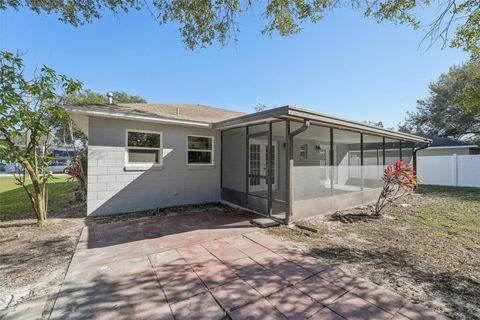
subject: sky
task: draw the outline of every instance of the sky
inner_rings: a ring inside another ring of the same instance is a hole
[[[259,102],[270,107],[289,104],[357,121],[381,121],[388,127],[395,127],[405,119],[406,112],[415,110],[417,100],[428,96],[428,85],[455,64],[460,64],[468,60],[468,55],[458,49],[442,49],[439,43],[428,49],[419,47],[425,31],[391,23],[379,23],[362,17],[361,13],[346,9],[332,10],[319,24],[305,24],[302,33],[285,38],[277,35],[270,37],[260,34],[265,22],[259,12],[251,12],[239,20],[240,32],[237,36],[238,41],[230,41],[223,47],[216,44],[205,49],[190,50],[185,47],[175,25],[160,25],[145,12],[133,12],[116,16],[107,12],[102,19],[77,28],[64,24],[54,15],[38,15],[26,9],[17,10],[0,11],[0,47],[6,50],[23,52],[28,73],[44,64],[83,83],[85,87],[101,93],[117,90],[141,96],[153,103],[196,103],[252,113]],[[427,23],[433,16],[433,11],[421,12]]]

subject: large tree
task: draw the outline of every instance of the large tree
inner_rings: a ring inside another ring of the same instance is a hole
[[[17,183],[22,186],[27,194],[38,222],[40,225],[47,219],[47,184],[51,176],[45,169],[48,159],[45,152],[39,152],[39,147],[43,146],[45,150],[48,145],[52,135],[52,129],[64,115],[61,105],[63,93],[72,94],[81,88],[81,83],[63,75],[59,75],[49,67],[43,66],[32,78],[27,79],[24,73],[23,61],[21,56],[5,51],[0,51],[0,158],[13,163],[19,163],[24,169],[14,176]],[[24,136],[26,142],[22,144],[15,143]],[[30,179],[33,191],[27,187]],[[28,172],[28,178],[24,173]]]
[[[146,10],[154,16],[160,24],[173,22],[179,25],[179,31],[187,47],[191,48],[207,46],[216,41],[223,43],[239,30],[238,22],[239,16],[250,11],[260,11],[266,23],[262,33],[269,35],[276,32],[283,36],[291,35],[299,32],[305,22],[319,22],[327,12],[340,7],[351,7],[361,12],[364,16],[372,17],[379,22],[388,21],[410,25],[417,29],[422,24],[415,15],[420,8],[430,7],[439,14],[434,21],[428,21],[428,32],[425,38],[441,39],[455,47],[460,47],[478,57],[480,53],[480,0],[443,0],[439,1],[423,0],[381,0],[377,1],[365,0],[269,0],[265,1],[217,0],[213,1],[205,0],[156,0],[152,1],[138,0],[82,0],[74,1],[28,0],[0,0],[0,9],[27,7],[36,12],[58,13],[63,22],[76,26],[101,18],[103,12],[109,10],[115,13],[133,10]],[[453,38],[449,38],[451,33],[455,33]]]
[[[451,100],[451,104],[456,104],[462,106],[467,112],[475,115],[480,118],[480,62],[471,61],[463,71],[463,84],[454,94]]]
[[[480,113],[473,111],[479,109],[478,91],[465,90],[468,88],[475,87],[479,89],[478,83],[480,71],[479,64],[475,62],[471,62],[458,66],[452,66],[447,74],[442,74],[437,81],[429,84],[429,96],[425,99],[417,101],[417,110],[413,112],[409,112],[405,123],[399,127],[403,131],[417,132],[458,139],[480,142]],[[475,105],[475,94],[477,98]]]

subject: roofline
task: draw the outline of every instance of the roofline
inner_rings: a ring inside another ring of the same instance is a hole
[[[213,124],[206,122],[174,119],[152,115],[150,116],[137,115],[132,112],[127,112],[108,110],[93,110],[80,106],[74,106],[70,105],[68,106],[64,106],[68,113],[75,114],[90,116],[119,119],[126,120],[132,120],[148,122],[169,124],[173,124],[196,127],[211,128]]]
[[[397,139],[418,142],[430,143],[433,141],[430,139],[415,135],[391,130],[370,125],[320,113],[288,105],[277,108],[271,109],[256,113],[238,117],[219,122],[213,124],[213,128],[218,129],[226,129],[254,123],[263,120],[267,121],[269,118],[286,119],[301,121],[307,119],[313,121],[314,123],[330,127],[374,134]]]
[[[456,146],[430,146],[426,149],[448,149],[465,148],[480,148],[480,146],[476,145],[460,145]]]
[[[432,143],[431,139],[406,133],[399,132],[341,118],[288,105],[255,113],[248,114],[225,120],[216,122],[207,122],[175,119],[153,115],[138,115],[133,112],[113,110],[94,110],[87,108],[88,105],[84,106],[78,105],[69,105],[64,107],[68,113],[90,116],[139,121],[180,125],[196,127],[210,128],[223,130],[236,127],[263,122],[269,122],[275,120],[290,120],[302,122],[305,120],[310,120],[315,124],[323,125],[329,127],[379,135],[396,139],[427,143]],[[102,107],[108,107],[108,104]]]

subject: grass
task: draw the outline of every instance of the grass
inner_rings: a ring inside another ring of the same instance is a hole
[[[0,221],[8,221],[18,219],[35,219],[31,203],[23,187],[16,184],[14,178],[11,176],[0,176]],[[73,181],[67,181],[69,177],[61,176],[57,176],[48,184],[48,212],[57,212],[69,207],[71,203],[75,201],[74,193],[78,184]],[[33,193],[33,188],[30,183],[28,187]]]
[[[334,221],[324,216],[304,221],[321,231],[317,234],[310,234],[289,229],[282,226],[271,230],[270,232],[297,242],[312,253],[319,256],[329,263],[339,263],[346,269],[358,276],[365,277],[379,284],[387,287],[410,299],[424,303],[455,319],[480,319],[480,188],[464,188],[421,185],[417,190],[416,194],[402,199],[403,205],[398,204],[387,208],[383,219],[370,219],[345,223]]]

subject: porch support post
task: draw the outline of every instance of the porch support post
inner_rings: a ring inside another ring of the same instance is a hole
[[[382,150],[383,150],[382,154],[383,162],[383,166],[387,165],[386,164],[386,156],[385,151],[386,153],[385,141],[385,137],[382,137]]]
[[[402,142],[403,141],[399,140],[399,159],[402,160]]]
[[[333,194],[334,180],[334,139],[333,128],[330,128],[330,152],[329,156],[330,168],[330,190],[331,194]]]
[[[292,206],[293,208],[292,199],[293,198],[291,174],[293,167],[293,138],[290,137],[290,120],[286,120],[286,134],[285,132],[286,140],[286,186],[287,190],[286,195],[286,210],[285,223],[289,225],[290,219],[291,214],[292,216]]]
[[[222,193],[223,185],[223,142],[224,138],[223,137],[224,131],[222,130],[220,134],[220,188]]]
[[[360,158],[361,174],[361,189],[363,192],[364,188],[364,149],[364,134],[362,133],[360,133],[360,154],[361,160]]]
[[[268,157],[268,185],[267,183],[268,191],[268,215],[271,216],[272,214],[272,181],[273,177],[272,172],[272,165],[273,161],[272,156],[274,154],[272,148],[272,123],[269,123],[268,140],[268,145],[267,149],[268,151],[267,155]]]
[[[246,149],[246,156],[245,154],[246,159],[246,163],[245,180],[246,184],[245,185],[245,207],[248,208],[249,182],[249,127],[247,124],[245,132],[246,133],[245,135],[246,141],[245,139]]]

